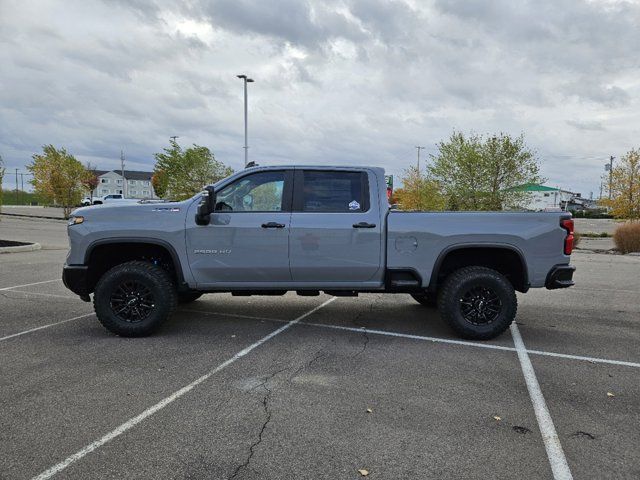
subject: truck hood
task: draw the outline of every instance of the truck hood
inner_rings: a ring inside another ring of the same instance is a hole
[[[183,224],[188,207],[195,200],[192,198],[184,201],[176,202],[120,203],[113,203],[84,207],[74,210],[71,215],[84,217],[83,225],[90,230],[101,229],[117,229],[121,230],[130,228],[141,229],[157,227],[158,224],[175,223]]]

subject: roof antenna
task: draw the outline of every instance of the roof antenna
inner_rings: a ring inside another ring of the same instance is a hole
[[[250,168],[254,167],[259,166],[255,161],[251,161],[246,164],[245,168]]]

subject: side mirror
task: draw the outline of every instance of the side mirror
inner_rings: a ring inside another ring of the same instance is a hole
[[[197,212],[195,216],[195,221],[197,225],[208,225],[210,222],[210,217],[214,210],[216,202],[216,196],[213,187],[208,186],[202,194],[202,198],[197,208]]]

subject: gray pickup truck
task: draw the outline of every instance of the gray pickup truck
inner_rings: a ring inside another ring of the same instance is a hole
[[[302,296],[318,295],[322,291],[333,296],[355,296],[362,292],[410,294],[419,304],[438,307],[442,317],[462,338],[490,339],[504,332],[515,318],[517,306],[515,291],[526,292],[530,287],[563,288],[571,286],[575,268],[569,264],[573,243],[573,221],[568,213],[476,212],[402,212],[389,210],[383,169],[370,167],[274,166],[249,168],[206,188],[203,193],[185,201],[81,208],[72,213],[68,229],[71,247],[62,273],[65,285],[87,302],[92,292],[97,319],[109,330],[121,336],[145,336],[156,330],[180,303],[192,302],[207,292],[230,292],[234,295],[282,295],[291,290]]]

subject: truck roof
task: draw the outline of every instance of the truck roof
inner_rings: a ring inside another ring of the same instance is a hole
[[[278,169],[278,170],[285,169],[302,169],[325,170],[364,170],[364,169],[381,171],[384,172],[384,168],[380,167],[365,165],[358,166],[350,165],[323,165],[309,164],[311,165],[301,164],[292,165],[258,165],[246,168],[241,171],[265,170]]]

